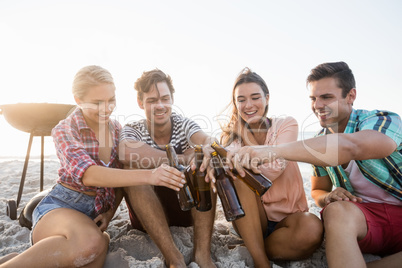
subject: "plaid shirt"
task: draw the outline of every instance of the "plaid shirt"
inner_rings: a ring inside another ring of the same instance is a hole
[[[397,114],[387,111],[382,111],[376,110],[372,111],[362,110],[353,110],[344,133],[354,133],[363,130],[374,130],[382,133],[393,139],[398,146],[396,150],[390,155],[382,159],[357,160],[356,162],[360,170],[366,179],[383,189],[398,199],[402,201],[402,126],[401,119]],[[354,190],[350,183],[349,179],[344,170],[341,166],[331,167],[325,167],[313,166],[314,172],[314,176],[319,177],[329,175],[333,184],[337,187],[342,187],[353,194]],[[326,135],[326,129],[322,129],[317,136]]]
[[[70,186],[80,192],[96,192],[96,195],[94,207],[97,214],[103,213],[115,206],[115,194],[113,188],[86,186],[82,183],[82,178],[85,172],[90,166],[95,165],[116,168],[122,167],[118,159],[117,147],[118,145],[119,134],[121,127],[117,121],[113,120],[109,120],[109,127],[114,143],[109,164],[106,164],[99,159],[99,143],[94,132],[86,123],[80,108],[77,108],[71,115],[64,120],[60,121],[58,125],[52,130],[52,136],[55,144],[57,155],[60,161],[61,165],[58,171],[59,176],[58,183],[62,182]]]

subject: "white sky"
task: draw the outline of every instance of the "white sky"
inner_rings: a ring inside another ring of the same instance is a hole
[[[111,72],[115,79],[118,107],[114,114],[123,125],[129,119],[143,117],[143,112],[137,106],[133,84],[143,71],[158,68],[171,75],[176,89],[175,102],[185,116],[198,120],[207,133],[217,132],[218,128],[215,118],[230,101],[233,82],[243,67],[247,66],[262,76],[266,81],[271,92],[269,116],[291,115],[297,119],[301,130],[317,130],[316,119],[311,114],[305,80],[310,70],[320,63],[341,60],[347,62],[355,74],[358,96],[354,108],[377,109],[387,109],[402,114],[400,77],[402,72],[402,1],[347,0],[335,1],[310,0],[254,1],[213,1],[209,0],[197,1],[186,0],[152,1],[43,1],[0,0],[0,104],[25,102],[74,103],[71,91],[72,77],[81,67],[94,64],[103,66]],[[0,155],[25,155],[29,135],[13,128],[0,115]],[[32,155],[39,155],[39,139],[35,138]]]

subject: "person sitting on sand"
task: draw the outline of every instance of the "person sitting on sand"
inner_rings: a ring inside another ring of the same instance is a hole
[[[184,177],[180,172],[169,166],[163,165],[153,170],[122,170],[118,158],[117,148],[121,125],[110,117],[116,105],[115,86],[111,74],[103,68],[98,66],[87,66],[78,71],[73,81],[73,95],[78,106],[66,119],[61,121],[52,131],[56,152],[61,164],[57,183],[47,196],[43,198],[33,212],[32,247],[18,255],[12,253],[2,260],[10,259],[0,265],[2,267],[102,267],[108,250],[109,236],[105,231],[122,197],[122,191],[115,187],[119,187],[149,184],[167,187],[176,190],[183,186]]]
[[[317,204],[323,208],[321,214],[326,236],[326,254],[329,267],[366,267],[362,253],[379,255],[385,258],[367,263],[367,267],[401,267],[402,259],[402,124],[400,116],[390,111],[378,110],[354,110],[353,105],[356,98],[356,89],[354,75],[346,62],[323,63],[313,69],[306,80],[309,87],[312,109],[323,128],[315,138],[275,146],[245,147],[236,152],[231,152],[227,159],[239,170],[243,166],[258,171],[257,165],[281,159],[313,163],[314,173],[312,177],[312,196]]]
[[[140,108],[144,110],[146,118],[142,120],[124,125],[120,139],[120,159],[127,168],[153,168],[168,162],[164,145],[172,144],[183,165],[188,165],[195,152],[191,145],[209,145],[211,140],[194,121],[172,112],[174,88],[170,77],[159,69],[144,72],[137,80],[134,87],[137,92],[137,101]],[[194,226],[194,250],[193,257],[195,262],[201,267],[215,267],[211,257],[211,242],[215,213],[215,205],[207,212],[198,211],[194,208],[189,211],[182,211],[178,202],[176,192],[162,187],[141,186],[125,187],[125,197],[128,207],[132,227],[147,232],[158,247],[165,258],[165,262],[168,267],[186,267],[184,258],[174,242],[168,226]],[[213,205],[216,201],[216,194],[212,193]],[[202,165],[201,169],[206,169]]]
[[[308,207],[304,190],[302,177],[296,162],[282,160],[278,160],[271,164],[262,166],[261,171],[266,177],[272,181],[272,185],[262,197],[258,196],[252,191],[241,180],[235,179],[235,185],[245,216],[233,222],[233,226],[240,235],[253,259],[255,267],[270,267],[270,260],[297,260],[309,257],[321,245],[323,229],[319,218],[313,214],[308,212]],[[242,146],[263,145],[277,146],[277,145],[297,140],[298,132],[298,123],[291,117],[267,118],[269,98],[269,90],[264,80],[256,73],[245,67],[236,80],[232,92],[232,101],[230,105],[229,121],[222,129],[221,141],[223,146],[228,146],[227,150],[236,150]]]

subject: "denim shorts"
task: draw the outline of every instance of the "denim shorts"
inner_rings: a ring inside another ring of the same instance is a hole
[[[33,211],[32,220],[32,232],[36,225],[41,218],[47,213],[54,209],[61,208],[68,208],[73,209],[79,211],[83,213],[92,219],[95,219],[96,215],[95,210],[95,196],[90,196],[67,188],[60,184],[56,184],[52,190],[45,196]]]
[[[272,234],[275,229],[276,225],[280,222],[270,221],[268,219],[268,223],[266,228],[264,232],[263,233],[263,238],[264,240]],[[234,234],[240,237],[241,239],[241,236],[234,228],[230,231]]]

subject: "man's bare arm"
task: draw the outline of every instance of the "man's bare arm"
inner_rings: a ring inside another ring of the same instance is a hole
[[[396,143],[389,137],[383,134],[373,130],[365,130],[349,134],[339,133],[322,136],[300,141],[282,144],[275,147],[265,146],[247,146],[243,147],[236,152],[233,152],[228,155],[229,164],[233,163],[234,167],[240,171],[242,166],[253,169],[254,171],[258,172],[257,166],[262,163],[266,163],[271,162],[278,158],[283,158],[290,161],[296,161],[309,163],[321,166],[334,166],[347,163],[352,160],[360,160],[384,158],[394,152],[397,147]]]
[[[333,185],[329,177],[330,176],[318,177],[312,176],[311,179],[311,195],[318,207],[324,207],[326,204],[325,198],[332,190]]]

